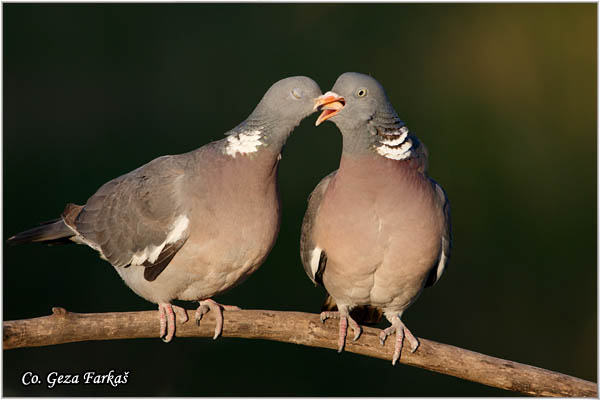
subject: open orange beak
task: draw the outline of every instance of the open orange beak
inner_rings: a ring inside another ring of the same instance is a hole
[[[344,107],[345,103],[345,99],[341,96],[334,92],[329,91],[316,99],[314,109],[323,110],[323,111],[320,115],[316,121],[315,125],[317,126],[328,119],[334,116]]]

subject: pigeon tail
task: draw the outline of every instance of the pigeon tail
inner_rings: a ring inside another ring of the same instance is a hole
[[[14,235],[7,240],[8,244],[15,245],[36,242],[43,242],[49,244],[58,244],[73,243],[70,239],[74,234],[72,230],[65,224],[62,218],[46,222],[45,222],[36,227]]]
[[[379,308],[374,306],[366,305],[362,305],[360,306],[356,306],[350,310],[350,316],[356,321],[360,324],[369,326],[373,326],[379,323],[382,319],[383,315],[383,311]],[[336,303],[332,296],[328,295],[321,308],[321,312],[339,311]]]

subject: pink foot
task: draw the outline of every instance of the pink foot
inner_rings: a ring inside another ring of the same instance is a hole
[[[199,325],[203,315],[212,310],[215,314],[215,318],[216,324],[213,339],[216,339],[222,333],[223,321],[223,317],[222,310],[234,311],[241,310],[238,306],[224,305],[220,304],[211,299],[207,299],[199,302],[199,306],[195,313],[195,317],[197,325]]]
[[[325,311],[320,314],[320,318],[322,323],[324,323],[326,319],[330,318],[335,319],[340,319],[339,328],[338,353],[342,352],[345,345],[346,338],[348,325],[353,329],[354,334],[353,341],[358,340],[362,331],[361,327],[357,324],[355,320],[350,317],[349,312],[347,308],[341,307],[343,311],[339,312],[329,311]]]
[[[392,325],[381,332],[379,336],[381,345],[384,345],[387,337],[395,332],[396,336],[395,348],[392,360],[394,366],[400,357],[403,345],[404,338],[406,337],[410,343],[411,347],[411,352],[414,353],[417,349],[419,345],[419,341],[418,340],[403,323],[398,315],[394,315],[390,320],[389,316],[388,319]]]
[[[165,342],[170,342],[174,336],[176,323],[175,320],[175,312],[178,314],[182,324],[188,321],[188,316],[186,310],[178,306],[172,305],[169,303],[160,303],[158,307],[160,319],[160,338]]]

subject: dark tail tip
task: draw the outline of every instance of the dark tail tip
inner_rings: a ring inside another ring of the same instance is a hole
[[[14,235],[7,239],[7,244],[11,245],[15,245],[19,244],[18,240],[17,235]]]
[[[33,235],[28,234],[29,230],[24,232],[18,233],[12,236],[7,239],[7,244],[12,245],[17,245],[27,243],[34,242]]]
[[[50,244],[66,243],[69,242],[69,238],[73,236],[73,232],[65,225],[62,219],[56,219],[42,224],[39,226],[16,234],[7,239],[7,244],[14,245],[37,242],[44,242]]]

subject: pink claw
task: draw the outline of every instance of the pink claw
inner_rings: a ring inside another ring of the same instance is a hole
[[[388,318],[393,325],[385,329],[380,333],[379,337],[381,345],[384,345],[387,337],[395,332],[396,336],[395,346],[392,361],[393,366],[399,360],[403,346],[404,338],[406,337],[410,343],[411,347],[411,352],[414,353],[417,349],[419,345],[419,341],[401,321],[399,316],[396,315],[391,318]]]
[[[320,314],[321,323],[324,323],[326,319],[332,318],[333,319],[340,319],[339,328],[338,353],[342,352],[345,345],[346,338],[348,325],[353,329],[354,334],[353,341],[356,341],[360,337],[362,330],[360,326],[356,322],[354,319],[352,319],[347,311],[342,313],[335,311],[325,311]]]
[[[160,303],[158,306],[160,322],[160,338],[165,342],[170,342],[174,336],[175,332],[176,323],[175,318],[175,313],[177,313],[181,319],[181,323],[187,322],[188,318],[186,310],[178,306],[171,305],[170,303]]]
[[[215,313],[215,320],[216,324],[213,339],[217,338],[221,335],[222,331],[223,323],[223,315],[222,310],[233,311],[241,310],[238,306],[224,305],[218,303],[211,299],[205,299],[207,300],[200,301],[198,309],[196,310],[195,317],[197,325],[199,325],[201,319],[207,312],[212,311]]]

